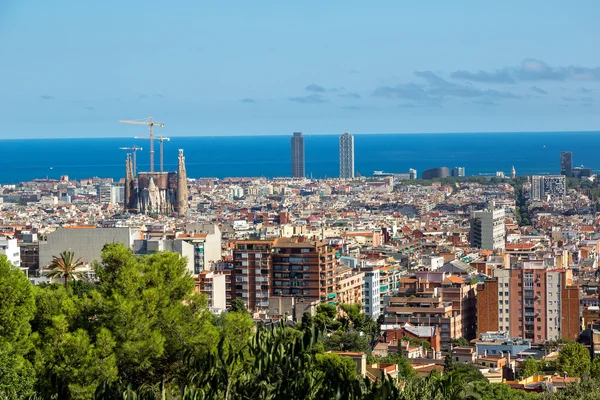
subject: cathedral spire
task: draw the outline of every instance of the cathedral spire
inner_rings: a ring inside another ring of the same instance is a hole
[[[185,215],[187,210],[188,200],[188,195],[187,180],[185,164],[185,158],[183,154],[183,150],[179,149],[178,165],[177,178],[177,211],[179,215]]]

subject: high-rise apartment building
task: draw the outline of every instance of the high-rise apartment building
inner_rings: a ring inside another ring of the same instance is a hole
[[[380,270],[378,266],[364,266],[359,269],[364,273],[363,294],[362,292],[363,304],[363,312],[368,316],[375,320],[381,315],[381,311],[380,274]]]
[[[336,268],[335,249],[329,247],[327,242],[321,241],[310,241],[304,237],[280,238],[273,247],[272,261],[273,265],[272,296],[304,298],[306,300],[318,300],[322,301],[331,300],[336,297],[335,266]]]
[[[195,289],[197,292],[205,295],[207,299],[209,309],[215,312],[223,312],[226,308],[226,277],[224,274],[220,274],[214,271],[202,271],[195,279]]]
[[[509,332],[509,337],[518,337],[538,343],[548,340],[569,339],[576,339],[580,331],[579,312],[579,288],[572,283],[572,270],[558,269],[548,269],[542,261],[527,261],[515,264],[509,269],[494,269],[492,278],[478,286],[477,305],[478,305],[477,322],[478,334],[495,331]]]
[[[504,209],[495,209],[493,202],[487,210],[476,211],[471,215],[470,224],[470,239],[472,247],[477,248],[490,250],[505,249],[505,213]]]
[[[476,337],[477,310],[476,305],[476,285],[469,282],[463,278],[438,271],[420,271],[416,275],[402,277],[395,297],[391,297],[385,309],[385,324],[400,324],[409,323],[415,326],[437,326],[441,334],[441,341],[442,347],[448,347],[450,339],[463,337],[469,340]]]
[[[557,198],[565,196],[566,192],[566,180],[564,175],[533,175],[531,181],[531,199],[535,201],[542,201],[548,197],[553,198]]]
[[[451,176],[454,177],[464,177],[465,175],[465,167],[454,167],[451,172]]]
[[[422,179],[426,179],[445,178],[450,176],[450,172],[448,168],[446,167],[440,167],[438,168],[433,168],[425,170],[422,173]]]
[[[339,150],[340,154],[340,178],[345,179],[354,178],[354,137],[349,133],[347,132],[340,136]]]
[[[271,292],[272,272],[272,248],[276,241],[264,240],[244,240],[237,241],[233,252],[234,266],[232,273],[232,284],[231,297],[242,299],[246,304],[248,309],[252,311],[266,310],[269,305],[269,300]]]
[[[291,141],[291,152],[292,174],[292,178],[302,178],[306,177],[305,170],[304,139],[301,132],[294,132]]]
[[[573,172],[572,152],[561,152],[560,155],[560,173],[561,175],[565,175],[567,177],[572,177]]]

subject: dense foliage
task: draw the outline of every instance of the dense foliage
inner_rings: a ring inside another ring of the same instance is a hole
[[[109,244],[102,253],[102,261],[95,266],[98,281],[94,283],[74,280],[68,286],[55,284],[33,288],[25,276],[4,258],[0,260],[0,399],[263,399],[476,399],[532,399],[540,396],[510,389],[504,384],[489,384],[475,367],[448,361],[444,372],[420,378],[404,356],[396,353],[378,361],[369,355],[377,332],[377,324],[361,313],[359,305],[341,305],[341,316],[332,305],[320,305],[315,316],[305,315],[298,325],[256,326],[241,302],[235,302],[229,312],[214,317],[209,311],[204,297],[193,292],[193,281],[186,271],[185,261],[172,252],[139,257],[119,244]],[[574,344],[565,346],[556,366],[570,374],[589,373],[592,378],[558,395],[544,395],[543,399],[600,398],[599,363],[585,363],[581,348]],[[327,349],[366,352],[371,361],[398,365],[398,381],[388,378],[376,383],[358,373],[354,360],[334,353],[327,353]]]

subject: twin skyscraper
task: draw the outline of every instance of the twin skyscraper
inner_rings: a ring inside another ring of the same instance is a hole
[[[346,132],[339,139],[339,159],[340,171],[339,178],[346,179],[354,178],[354,138],[351,134]],[[294,132],[291,141],[291,154],[292,176],[294,178],[306,178],[305,165],[304,137],[303,137],[301,132]]]

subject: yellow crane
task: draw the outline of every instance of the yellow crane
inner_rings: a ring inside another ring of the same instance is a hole
[[[134,145],[135,146],[129,147],[120,147],[121,150],[131,150],[133,153],[133,172],[134,178],[136,175],[136,154],[138,150],[140,151],[144,149],[140,147],[138,147]]]
[[[158,138],[159,144],[159,148],[160,168],[160,172],[164,172],[163,165],[163,141],[170,141],[170,138],[166,137],[163,137],[161,133]],[[140,137],[136,136],[135,139],[146,139],[146,137]]]
[[[153,130],[154,126],[164,127],[164,123],[157,123],[153,121],[153,117],[143,119],[139,120],[119,120],[120,123],[140,125],[145,125],[149,126],[150,152],[149,150],[150,156],[150,172],[154,172],[154,134]]]

